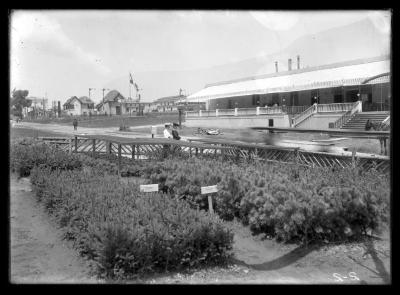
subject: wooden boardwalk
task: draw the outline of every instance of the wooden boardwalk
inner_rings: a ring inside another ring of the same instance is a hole
[[[367,169],[374,165],[380,171],[386,172],[390,171],[390,158],[382,156],[370,157],[353,154],[352,156],[318,152],[311,152],[303,151],[298,148],[289,148],[259,144],[249,144],[241,142],[224,140],[200,138],[192,138],[188,141],[159,138],[124,138],[115,136],[82,135],[69,138],[58,138],[54,137],[38,138],[48,143],[59,146],[61,149],[78,153],[82,152],[89,153],[103,153],[116,154],[121,160],[121,157],[128,157],[134,160],[142,160],[154,157],[166,157],[178,147],[179,152],[176,156],[185,155],[190,157],[197,156],[207,156],[216,155],[223,158],[246,159],[251,159],[261,161],[268,161],[288,163],[295,163],[308,166],[317,167],[339,167],[343,168],[356,166]]]

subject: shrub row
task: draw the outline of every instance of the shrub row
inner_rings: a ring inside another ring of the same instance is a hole
[[[169,158],[163,161],[133,161],[127,158],[122,158],[122,174],[128,176],[140,176],[146,179],[147,183],[159,183],[162,192],[167,193],[179,199],[184,199],[194,208],[207,210],[208,205],[206,196],[200,194],[200,187],[218,184],[219,192],[214,195],[214,209],[222,219],[231,220],[235,217],[240,219],[256,233],[263,232],[284,241],[325,239],[330,241],[356,237],[370,229],[376,230],[389,219],[389,175],[380,173],[374,169],[363,171],[358,169],[310,168],[294,165],[275,163],[244,162],[220,161],[206,158],[174,159]],[[116,164],[119,159],[114,155],[99,154],[95,160],[87,155],[77,156],[84,165],[92,167],[96,170],[115,174],[117,170]]]
[[[43,143],[37,142],[33,139],[14,140],[11,144],[10,165],[11,171],[16,173],[21,177],[29,176],[31,169],[35,166],[44,165],[53,169],[61,169],[65,170],[82,169],[82,163],[77,155],[70,155],[67,153],[58,149],[50,147],[50,146]]]
[[[81,253],[97,261],[99,274],[113,278],[128,278],[144,272],[160,271],[197,266],[202,264],[226,262],[233,242],[233,234],[223,227],[222,221],[216,216],[211,216],[202,211],[191,209],[187,203],[160,193],[141,194],[136,187],[120,182],[118,176],[99,174],[95,171],[70,171],[52,170],[44,166],[32,168],[31,179],[35,194],[65,230],[65,238],[72,239]]]
[[[218,184],[219,190],[214,197],[215,210],[223,219],[230,220],[237,217],[250,226],[253,231],[258,233],[263,232],[284,241],[293,241],[297,240],[308,241],[323,239],[331,241],[357,237],[369,230],[378,230],[380,226],[388,220],[389,208],[389,180],[388,175],[380,173],[374,169],[363,171],[358,169],[312,168],[276,163],[244,163],[240,164],[203,159],[193,158],[185,161],[171,160],[152,164],[143,174],[149,183],[159,183],[163,191],[187,200],[194,206],[203,209],[207,209],[207,198],[200,194],[200,187]]]

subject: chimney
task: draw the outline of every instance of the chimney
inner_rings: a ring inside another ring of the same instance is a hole
[[[300,57],[301,56],[297,55],[297,69],[300,69]]]
[[[288,59],[288,71],[291,71],[292,69],[292,59]]]
[[[278,71],[278,63],[279,62],[275,61],[275,69],[277,73]]]

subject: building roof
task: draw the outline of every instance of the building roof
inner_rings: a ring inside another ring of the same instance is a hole
[[[73,96],[70,98],[63,104],[64,106],[70,104],[74,99],[78,100],[81,104],[94,104],[94,103],[91,99],[86,96],[79,97],[79,98],[75,96]]]
[[[94,103],[91,99],[86,96],[81,96],[83,97],[79,97],[78,99],[81,103],[86,104],[94,104]]]
[[[206,87],[198,92],[188,96],[188,100],[203,101],[210,99],[257,94],[261,94],[287,92],[326,88],[354,85],[360,85],[366,78],[384,73],[390,72],[390,62],[389,57],[384,56],[367,59],[363,59],[314,67],[276,73],[210,84],[206,85]],[[385,78],[381,79],[372,80],[371,83],[380,83]]]
[[[125,98],[119,91],[115,90],[111,90],[111,91],[107,93],[107,94],[104,98],[104,102],[111,101],[116,101],[118,96],[119,96],[123,99],[125,99]]]
[[[163,97],[158,99],[153,102],[154,103],[169,102],[173,102],[181,100],[186,99],[186,96],[182,95],[177,95],[179,96],[173,96]]]
[[[67,101],[62,105],[64,106],[69,104],[75,99],[79,99],[75,96],[70,97],[72,98],[67,99]]]

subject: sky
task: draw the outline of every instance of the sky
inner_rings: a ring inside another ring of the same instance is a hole
[[[369,17],[378,29],[385,33],[390,33],[390,12],[384,11],[209,11],[184,10],[180,11],[110,10],[14,10],[10,18],[10,89],[27,89],[32,96],[64,101],[72,96],[89,96],[89,87],[96,89],[91,92],[93,97],[101,97],[101,89],[112,79],[132,73],[135,80],[135,73],[153,71],[189,70],[211,67],[280,51],[302,36],[353,23]]]

